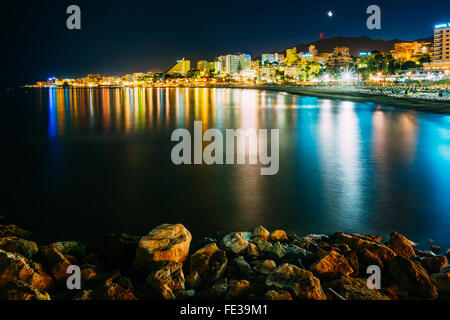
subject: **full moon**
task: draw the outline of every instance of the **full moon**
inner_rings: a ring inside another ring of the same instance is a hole
[[[333,15],[333,12],[332,11],[328,11],[327,15],[330,17],[334,16]]]

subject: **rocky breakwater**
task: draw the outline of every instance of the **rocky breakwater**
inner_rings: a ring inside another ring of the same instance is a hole
[[[380,237],[338,232],[332,235],[308,235],[303,237],[280,230],[269,231],[260,225],[251,232],[234,232],[226,235],[204,238],[193,243],[191,233],[182,224],[162,224],[141,237],[122,234],[108,234],[100,249],[87,248],[78,241],[57,242],[42,247],[31,240],[31,233],[12,225],[0,225],[0,299],[31,300],[67,299],[80,300],[121,300],[154,299],[168,300],[179,299],[195,300],[218,299],[247,300],[328,300],[332,299],[363,300],[450,299],[450,269],[446,256],[439,254],[439,248],[434,247],[432,251],[417,250],[412,242],[397,232],[392,232],[388,241],[383,243]],[[367,266],[378,265],[381,271],[381,289],[375,290],[367,288]],[[81,289],[68,290],[66,281],[70,275],[66,272],[69,265],[79,265],[81,273]]]

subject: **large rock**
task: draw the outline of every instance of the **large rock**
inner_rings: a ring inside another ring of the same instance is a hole
[[[14,225],[0,225],[0,238],[5,237],[9,237],[16,236],[16,237],[24,239],[28,239],[31,235],[30,231],[25,230]]]
[[[367,288],[367,280],[363,279],[346,277],[340,279],[332,281],[329,285],[335,291],[341,296],[347,300],[390,300],[389,296],[377,290]]]
[[[309,271],[300,268],[291,264],[283,264],[270,273],[266,280],[266,285],[271,288],[278,289],[288,289],[292,291],[298,299],[307,300],[326,300],[326,296],[322,288],[319,280]]]
[[[56,242],[51,244],[50,246],[53,247],[63,254],[66,255],[74,256],[78,258],[84,257],[86,252],[86,248],[84,244],[80,242],[76,241],[63,241],[61,242]]]
[[[430,277],[433,282],[436,286],[439,292],[439,293],[443,293],[450,294],[450,266],[445,267],[440,273],[432,274]]]
[[[417,262],[402,256],[398,256],[393,259],[389,265],[389,273],[399,286],[411,293],[419,297],[427,299],[433,299],[437,298],[437,291],[425,269]]]
[[[310,269],[316,276],[321,277],[328,279],[336,278],[343,276],[347,276],[353,273],[354,270],[352,268],[349,264],[345,257],[334,251],[330,251],[328,254],[313,264]]]
[[[200,274],[201,278],[205,281],[216,281],[221,278],[225,271],[227,266],[228,260],[225,251],[221,250],[217,247],[216,243],[212,243],[200,249],[190,256],[190,269],[191,273],[196,271]]]
[[[228,299],[237,299],[243,296],[249,290],[250,286],[250,282],[248,280],[244,280],[236,281],[238,280],[233,280],[229,283],[225,298]]]
[[[68,267],[73,264],[66,257],[54,247],[45,247],[40,249],[39,254],[41,256],[51,273],[51,274],[56,281],[60,282],[64,280],[70,276],[67,272]]]
[[[259,226],[255,228],[253,232],[253,236],[256,238],[260,238],[266,240],[268,240],[270,236],[270,232],[265,228],[263,226]]]
[[[172,261],[168,261],[163,263],[161,267],[156,271],[148,276],[147,282],[160,296],[166,300],[172,300],[176,299],[175,293],[179,290],[185,290],[185,280],[183,272],[181,263]]]
[[[234,232],[225,236],[222,241],[224,246],[225,247],[229,250],[237,254],[241,254],[243,252],[247,249],[249,245],[249,241],[250,241],[252,237],[252,233],[248,232]]]
[[[437,256],[435,257],[430,257],[422,258],[419,260],[421,264],[426,270],[429,274],[433,274],[442,272],[443,268],[448,265],[448,261],[446,257],[444,256]]]
[[[190,233],[183,225],[179,224],[172,225],[170,224],[163,224],[152,230],[148,235],[141,238],[138,244],[135,261],[135,266],[141,270],[150,270],[152,266],[155,262],[164,261],[171,261],[183,263],[187,258],[192,237]]]
[[[38,248],[36,243],[34,242],[22,239],[15,236],[0,238],[0,249],[9,252],[17,253],[27,258],[31,258],[38,252]]]
[[[288,291],[284,290],[277,291],[275,290],[269,290],[265,295],[265,300],[293,300],[291,295]]]
[[[387,246],[391,248],[396,254],[396,255],[400,255],[405,257],[407,258],[411,258],[415,256],[414,246],[415,244],[402,235],[396,232],[391,232],[390,235],[390,239],[387,243]]]
[[[49,294],[45,292],[42,292],[37,289],[29,284],[24,282],[20,280],[10,280],[4,287],[0,288],[0,299],[7,300],[51,300]]]
[[[39,290],[45,291],[52,286],[52,278],[44,272],[34,264],[19,254],[7,252],[0,249],[0,287],[5,287],[9,281],[16,280],[20,280],[34,287]]]
[[[270,274],[271,272],[275,270],[276,266],[276,263],[272,260],[265,260],[260,262],[255,266],[255,270],[260,273],[266,275]]]
[[[285,231],[283,230],[274,230],[270,235],[270,239],[273,241],[279,241],[283,242],[284,241],[288,241],[288,237]]]

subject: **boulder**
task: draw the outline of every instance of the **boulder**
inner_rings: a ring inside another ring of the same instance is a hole
[[[6,237],[0,238],[0,249],[9,252],[17,253],[21,255],[26,258],[32,258],[38,251],[37,243],[13,236],[9,236],[11,237]]]
[[[366,267],[373,265],[378,265],[381,269],[384,268],[384,262],[376,255],[369,250],[367,249],[358,250],[357,257],[360,264]]]
[[[400,255],[405,257],[407,258],[411,258],[415,256],[416,255],[413,247],[414,247],[415,244],[402,235],[396,232],[391,232],[389,241],[387,242],[387,246],[392,249],[395,253],[396,255]]]
[[[430,277],[433,282],[436,286],[440,294],[443,293],[450,294],[450,266],[445,267],[440,273],[432,274]]]
[[[203,280],[208,281],[216,281],[221,278],[225,271],[227,266],[228,260],[225,251],[221,250],[217,247],[216,243],[212,243],[196,251],[190,258],[190,273],[197,271],[200,275]]]
[[[51,274],[55,280],[60,282],[64,280],[70,276],[67,272],[68,267],[73,264],[66,257],[54,247],[45,247],[40,249],[39,256],[41,256],[51,273]]]
[[[185,280],[182,268],[182,264],[179,262],[171,261],[167,261],[162,264],[160,268],[148,276],[146,281],[160,296],[166,300],[172,300],[176,299],[175,292],[179,290],[185,290]]]
[[[30,235],[31,237],[31,232],[28,231],[18,227],[14,225],[0,225],[0,238],[5,237],[16,237],[24,239],[29,239]]]
[[[142,237],[139,241],[136,253],[135,264],[136,268],[140,270],[146,271],[150,270],[155,264],[155,262],[166,261],[171,261],[183,263],[187,258],[192,237],[189,231],[181,224],[164,224],[155,228],[146,236]]]
[[[255,266],[255,270],[260,273],[266,275],[270,274],[276,267],[276,263],[272,260],[265,260],[260,262]]]
[[[435,256],[437,257],[432,257],[422,258],[419,260],[421,264],[429,274],[440,273],[444,268],[444,267],[448,265],[448,261],[446,257],[444,256]]]
[[[265,300],[293,300],[292,296],[291,295],[288,291],[284,290],[278,290],[280,291],[273,290],[269,290],[265,295]]]
[[[347,276],[353,273],[354,271],[350,265],[345,257],[334,251],[330,251],[328,254],[313,264],[310,269],[317,277],[322,277],[327,279],[331,279],[343,276]]]
[[[433,299],[437,298],[437,291],[425,269],[417,262],[402,256],[396,256],[389,265],[389,273],[399,286],[411,293],[419,297],[426,299]]]
[[[309,271],[300,268],[291,264],[283,264],[270,273],[266,280],[266,285],[271,288],[276,289],[287,289],[292,291],[298,299],[307,300],[326,300],[326,296],[322,288],[319,280]]]
[[[279,241],[283,242],[284,241],[288,241],[288,237],[285,231],[281,230],[274,230],[270,235],[270,240],[275,241]]]
[[[285,256],[286,252],[286,251],[279,241],[278,241],[273,245],[272,252],[278,259],[282,259]]]
[[[259,226],[255,228],[253,232],[253,236],[256,238],[260,238],[264,240],[268,240],[270,236],[270,234],[268,230],[262,226]]]
[[[236,254],[240,254],[245,251],[248,247],[252,236],[252,233],[248,232],[234,232],[225,236],[222,241],[224,246],[224,247],[233,252]]]
[[[249,244],[249,248],[252,243],[254,244],[256,245],[259,252],[259,253],[268,254],[272,253],[273,248],[273,244],[270,242],[261,238],[256,238],[252,239],[252,241],[253,242]]]
[[[334,290],[341,296],[347,300],[391,300],[389,296],[383,293],[379,290],[369,289],[367,286],[367,280],[358,278],[343,277],[343,278],[330,282],[329,286]]]
[[[43,272],[39,265],[31,262],[19,254],[7,252],[0,249],[0,287],[5,287],[11,280],[20,280],[32,286],[41,291],[45,291],[52,286],[52,280],[50,276]]]
[[[0,288],[0,299],[5,300],[51,300],[50,295],[42,290],[42,292],[37,289],[29,284],[20,280],[10,280],[4,287]]]
[[[237,299],[241,297],[249,290],[250,286],[250,282],[246,280],[242,280],[238,281],[236,280],[231,280],[229,284],[227,290],[225,298],[228,299]]]
[[[247,255],[252,258],[256,258],[259,257],[259,251],[257,245],[251,242],[250,242],[248,247],[247,250]]]

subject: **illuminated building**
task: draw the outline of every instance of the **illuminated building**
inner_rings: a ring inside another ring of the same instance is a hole
[[[274,63],[281,63],[284,59],[284,55],[277,53],[267,53],[261,55],[261,63],[263,66],[266,62],[271,64]]]
[[[190,71],[190,61],[183,58],[180,60],[178,60],[176,64],[170,68],[168,72],[166,72],[170,75],[173,75],[178,74],[184,76]]]
[[[393,58],[397,60],[404,60],[402,61],[410,60],[417,61],[421,55],[427,54],[431,52],[431,43],[421,43],[416,41],[414,42],[403,42],[394,44],[394,50],[391,51]]]
[[[294,47],[290,49],[287,49],[286,52],[286,62],[288,66],[294,65],[298,63],[299,59],[299,58],[297,54],[297,49],[298,48]]]
[[[201,60],[197,62],[197,69],[200,71],[206,71],[207,63],[209,63],[205,60]]]
[[[308,51],[311,54],[315,56],[319,55],[318,54],[318,51],[314,45],[310,45]]]
[[[343,69],[347,67],[352,60],[350,54],[349,49],[350,48],[346,47],[341,46],[343,47],[336,47],[334,50],[333,58],[332,60],[332,64],[338,68]]]
[[[221,71],[219,71],[223,74],[229,74],[227,75],[237,74],[242,70],[251,68],[251,56],[247,54],[233,55],[235,54],[231,54],[227,55],[218,57],[218,62],[219,60],[221,67]]]
[[[433,61],[430,63],[424,63],[424,70],[443,70],[446,74],[450,74],[450,22],[448,23],[440,24],[435,26],[434,33],[434,52]]]
[[[241,54],[240,57],[240,64],[239,69],[240,67],[239,71],[251,68],[251,55],[247,54]]]

